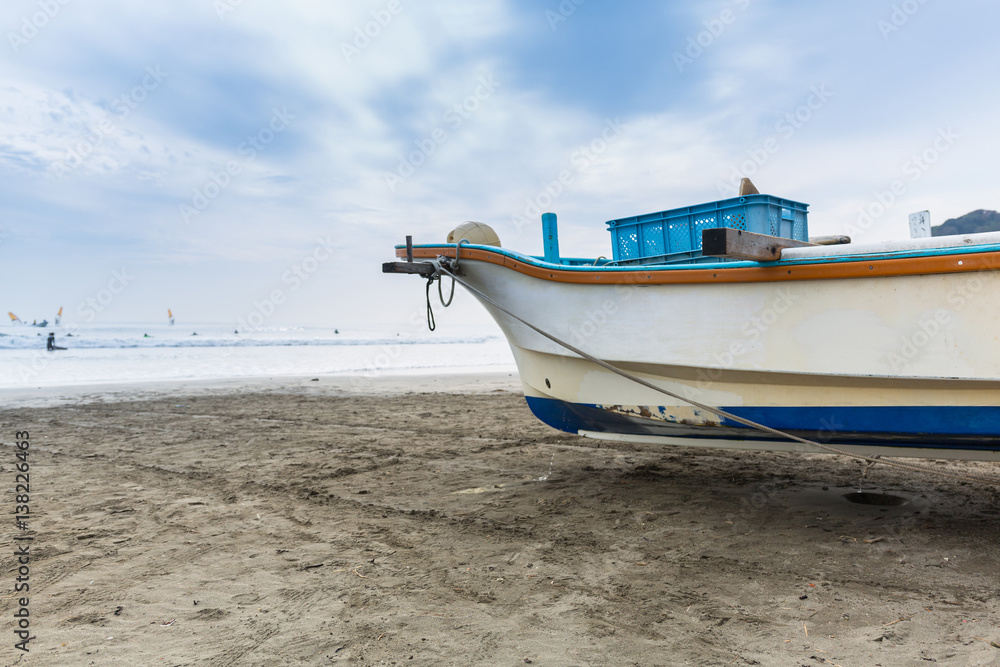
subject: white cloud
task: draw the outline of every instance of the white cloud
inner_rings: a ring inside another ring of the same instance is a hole
[[[838,9],[835,20],[810,7],[786,19],[783,3],[754,3],[684,74],[657,81],[647,77],[648,60],[636,59],[634,82],[643,110],[609,104],[598,76],[579,97],[528,86],[527,67],[574,74],[578,53],[611,46],[573,37],[583,18],[559,26],[564,53],[530,64],[518,59],[525,18],[505,1],[423,3],[357,2],[242,3],[220,18],[210,2],[192,0],[149,6],[108,0],[70,4],[22,50],[0,63],[4,102],[0,103],[0,169],[5,175],[4,228],[13,233],[0,252],[39,252],[46,239],[71,238],[99,247],[85,260],[98,276],[124,253],[167,271],[182,266],[190,282],[209,286],[218,274],[236,301],[269,281],[322,234],[333,233],[345,245],[335,271],[315,283],[332,292],[343,277],[370,274],[405,234],[436,242],[463,219],[478,219],[495,226],[508,248],[539,252],[538,222],[514,223],[545,209],[559,213],[565,255],[610,254],[604,220],[722,198],[719,186],[772,136],[780,147],[750,174],[762,191],[811,203],[814,232],[833,233],[852,221],[878,190],[898,178],[909,155],[924,149],[940,126],[953,125],[964,137],[902,196],[869,234],[898,235],[908,209],[931,207],[935,222],[979,207],[1000,208],[990,174],[999,142],[991,126],[998,95],[982,83],[996,56],[948,63],[947,49],[936,48],[927,61],[914,61],[904,39],[887,46],[879,38],[870,7],[855,3]],[[287,105],[295,122],[250,162],[239,150],[243,137],[265,127],[275,106]],[[807,102],[812,85],[829,84],[835,95],[787,137],[775,128],[780,119]],[[159,65],[171,74],[123,119],[113,102],[142,84],[145,68]],[[234,159],[241,169],[186,225],[179,213]],[[58,181],[53,166],[88,137],[103,136],[77,168]],[[402,163],[421,162],[391,190],[384,179]],[[718,13],[720,5],[692,7],[691,29]],[[612,141],[602,136],[609,116],[619,116],[626,128]],[[922,12],[907,30],[923,31],[939,17]],[[475,96],[484,78],[498,83],[490,95]],[[613,7],[615,14],[647,20],[638,10]],[[370,294],[391,295],[379,280]],[[364,285],[356,302],[372,302]],[[114,131],[99,133],[109,119]]]

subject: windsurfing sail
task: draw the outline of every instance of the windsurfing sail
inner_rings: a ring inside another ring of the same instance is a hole
[[[55,318],[55,325],[59,325],[60,324],[63,307],[60,307]]]
[[[10,312],[8,312],[8,314],[10,318],[12,323],[17,322],[21,322],[21,321],[14,313]]]
[[[174,324],[174,315],[173,317],[172,312],[169,308],[168,311],[169,324],[172,325]]]

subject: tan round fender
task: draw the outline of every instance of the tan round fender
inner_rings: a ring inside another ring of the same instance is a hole
[[[468,221],[461,224],[449,233],[446,240],[447,243],[457,243],[464,239],[473,244],[494,246],[501,247],[501,243],[499,238],[495,231],[489,226],[483,223],[471,221]]]

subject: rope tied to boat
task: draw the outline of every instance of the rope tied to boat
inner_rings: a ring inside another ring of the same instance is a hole
[[[431,286],[436,277],[433,275],[428,277],[425,290],[426,302],[426,314],[428,327],[430,331],[434,331],[436,328],[436,324],[431,304],[430,292]]]
[[[456,275],[456,268],[449,257],[439,256],[432,262],[437,270],[428,279],[428,308],[430,312],[429,290],[430,283],[446,274],[452,277],[453,283],[457,282],[487,303],[541,335],[582,358],[624,378],[682,402],[745,426],[816,448],[822,451],[867,462],[865,477],[874,465],[881,463],[889,467],[966,481],[977,482],[1000,486],[1000,476],[974,473],[957,473],[939,470],[928,466],[888,459],[879,455],[871,456],[849,451],[795,435],[754,421],[667,390],[589,354],[532,324],[501,305],[495,300]],[[458,255],[456,247],[456,260]]]
[[[428,329],[433,332],[436,328],[436,323],[432,308],[430,294],[431,284],[437,279],[439,297],[442,307],[447,308],[452,304],[454,298],[456,281],[455,276],[451,273],[452,279],[449,297],[446,301],[443,295],[440,267],[435,261],[434,263],[437,269],[434,273],[428,276],[425,291]],[[456,256],[452,264],[452,270],[457,271],[458,269],[459,255],[462,243],[468,243],[467,239],[461,239],[456,246]]]

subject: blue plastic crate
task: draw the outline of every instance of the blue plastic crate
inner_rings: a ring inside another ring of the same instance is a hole
[[[607,221],[612,240],[614,262],[621,264],[640,264],[715,261],[720,259],[703,257],[701,250],[701,235],[703,229],[725,227],[804,241],[808,241],[807,204],[761,194],[757,194],[653,213]]]

